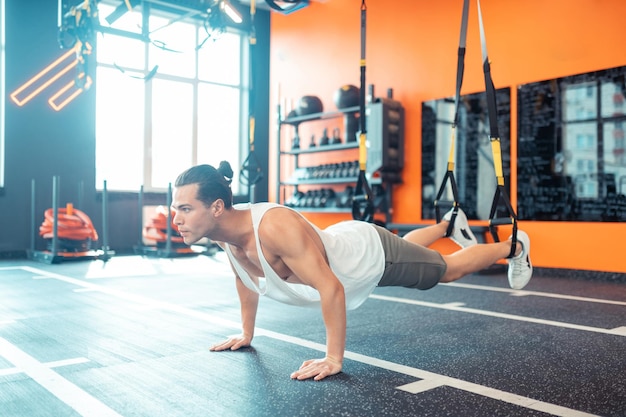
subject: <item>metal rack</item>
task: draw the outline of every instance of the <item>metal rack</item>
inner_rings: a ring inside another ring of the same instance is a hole
[[[171,208],[172,200],[172,186],[169,182],[166,197],[167,212],[166,229],[166,238],[164,242],[153,245],[145,245],[143,233],[144,225],[143,217],[144,197],[144,187],[141,185],[138,197],[139,220],[138,237],[138,243],[134,247],[134,252],[139,255],[150,257],[167,258],[172,258],[196,256],[202,254],[212,256],[217,252],[217,248],[212,244],[207,246],[201,245],[195,245],[191,246],[178,244],[174,244],[172,240],[174,233],[172,226],[172,212]]]
[[[102,212],[103,216],[102,225],[102,245],[101,249],[91,249],[84,251],[65,251],[60,249],[58,231],[60,176],[54,176],[52,187],[52,200],[53,222],[52,236],[50,250],[36,250],[36,210],[35,206],[36,194],[36,187],[34,178],[31,182],[31,240],[30,247],[27,251],[27,255],[29,259],[49,264],[55,264],[67,261],[92,260],[99,259],[106,261],[110,259],[116,252],[110,250],[108,242],[108,226],[107,222],[108,210],[107,202],[108,201],[106,181],[104,181],[104,185],[102,197]],[[82,204],[82,185],[79,189],[79,208]]]

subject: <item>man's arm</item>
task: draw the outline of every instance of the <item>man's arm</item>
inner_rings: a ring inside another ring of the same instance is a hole
[[[334,275],[335,283],[315,287],[320,293],[322,314],[326,329],[326,356],[321,359],[314,359],[305,361],[299,369],[291,374],[291,378],[302,380],[310,378],[314,378],[314,380],[320,380],[328,376],[341,372],[344,355],[346,336],[346,317],[345,296],[343,287]]]
[[[236,278],[236,286],[240,302],[240,306],[242,323],[242,334],[230,337],[226,340],[210,347],[210,351],[236,350],[240,348],[250,346],[254,335],[255,322],[259,298],[259,294],[246,287],[238,276]]]
[[[280,258],[299,281],[316,289],[320,295],[322,314],[326,329],[326,343],[327,349],[325,358],[305,361],[299,369],[290,375],[295,379],[305,379],[312,378],[319,380],[341,371],[345,348],[346,330],[346,309],[344,288],[329,266],[322,252],[316,245],[311,233],[315,233],[308,224],[296,213],[285,215],[269,211],[265,217],[260,230],[260,240],[267,257],[269,253]]]
[[[247,288],[242,282],[240,278],[237,278],[236,283],[237,291],[239,296],[241,308],[242,330],[244,339],[248,341],[247,346],[251,343],[254,335],[255,323],[258,305],[259,297],[258,293]],[[235,350],[240,346],[234,346],[230,349]]]

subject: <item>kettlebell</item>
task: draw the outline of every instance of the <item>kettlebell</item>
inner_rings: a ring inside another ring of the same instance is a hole
[[[322,136],[320,140],[320,146],[323,146],[328,145],[330,140],[328,136],[328,128],[324,128],[324,130]]]
[[[359,127],[359,118],[353,113],[346,113],[344,116],[344,127],[346,139],[347,142],[353,142],[357,141],[357,131]]]
[[[340,130],[339,128],[335,128],[333,131],[333,137],[331,143],[334,144],[341,144],[342,142],[340,135]]]

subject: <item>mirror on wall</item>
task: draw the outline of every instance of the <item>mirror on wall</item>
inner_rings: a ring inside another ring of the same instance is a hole
[[[496,182],[490,136],[486,94],[482,93],[466,94],[460,97],[458,124],[455,130],[455,161],[454,177],[457,183],[459,203],[469,218],[488,220],[496,189]],[[434,201],[447,171],[455,109],[455,98],[445,98],[422,102],[422,219],[435,219]],[[510,88],[501,88],[496,91],[498,122],[501,144],[503,169],[505,180],[505,186],[509,188],[510,160]],[[442,204],[453,201],[452,191],[448,181],[446,191],[440,200]]]
[[[520,220],[584,221],[626,221],[626,156],[625,152],[626,106],[626,66],[531,83],[518,86],[518,216]]]

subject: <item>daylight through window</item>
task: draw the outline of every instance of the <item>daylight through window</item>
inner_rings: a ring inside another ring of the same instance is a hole
[[[241,34],[230,32],[208,34],[201,22],[186,21],[166,16],[149,16],[149,42],[109,33],[99,33],[96,46],[97,66],[96,83],[96,187],[101,188],[105,179],[108,189],[116,191],[136,191],[143,185],[146,191],[163,191],[185,169],[195,164],[206,163],[217,166],[221,160],[229,160],[236,174],[232,184],[234,194],[239,194],[238,168],[242,160],[242,151],[246,149],[247,85],[247,72],[242,69],[247,59],[247,38]],[[126,12],[110,26],[125,32],[142,34],[140,11]],[[104,19],[115,7],[100,3],[99,10],[101,25],[108,26]]]

